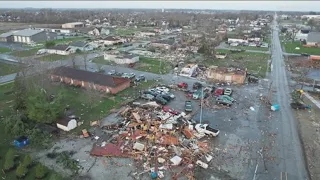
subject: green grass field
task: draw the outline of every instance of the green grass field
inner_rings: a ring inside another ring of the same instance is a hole
[[[5,129],[4,125],[1,119],[0,121],[0,169],[3,169],[4,162],[5,160],[5,156],[7,152],[10,148],[15,149],[16,149],[16,153],[17,157],[15,161],[15,163],[16,167],[17,167],[20,161],[22,161],[25,154],[25,152],[21,150],[15,148],[12,144],[15,137],[12,137],[11,135],[4,133]],[[8,83],[10,84],[0,85],[0,117],[2,118],[9,115],[13,113],[11,109],[13,97],[13,93],[9,93],[12,91],[13,83]],[[0,176],[4,179],[12,180],[16,180],[17,178],[15,175],[15,167],[14,169],[8,172],[0,171]],[[31,166],[24,180],[32,180],[36,179],[35,176],[35,166]],[[56,173],[51,170],[50,169],[46,177],[42,179],[44,180],[48,180],[53,173]]]
[[[48,54],[50,55],[47,55],[36,58],[37,59],[41,61],[55,61],[68,59],[69,56],[53,54]]]
[[[142,71],[149,72],[159,74],[165,74],[169,73],[169,72],[172,68],[168,62],[160,62],[162,61],[158,59],[145,57],[141,56],[139,61],[134,68],[135,69],[140,70],[138,71]]]
[[[40,48],[35,48],[31,49],[22,51],[15,51],[10,54],[17,57],[28,57],[36,55],[36,54]]]
[[[227,53],[228,54],[226,58],[224,59],[220,59],[208,60],[204,61],[205,64],[209,66],[211,65],[227,67],[232,66],[234,66],[242,68],[247,68],[249,73],[255,73],[259,76],[264,78],[267,70],[268,59],[270,59],[270,55],[269,54],[259,53],[246,52],[232,53],[228,50],[217,50],[217,52]]]
[[[244,46],[237,46],[233,48],[240,49],[249,50],[264,51],[269,51],[269,48],[259,47]]]
[[[2,76],[18,72],[20,68],[20,67],[16,65],[8,64],[1,62],[0,63],[0,76]]]
[[[282,42],[282,44],[285,48],[285,52],[290,53],[294,53],[298,54],[305,53],[312,55],[320,55],[320,48],[312,47],[303,47],[303,45],[299,42]],[[298,50],[294,49],[297,47],[301,48]]]
[[[104,60],[104,56],[100,56],[98,57],[97,57],[93,59],[92,60],[93,63],[101,64],[106,65],[114,65],[115,63],[110,62],[112,61]]]
[[[11,52],[11,49],[10,48],[0,47],[0,53],[4,53]]]

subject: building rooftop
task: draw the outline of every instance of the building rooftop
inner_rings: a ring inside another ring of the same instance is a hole
[[[21,30],[13,32],[13,35],[22,36],[32,36],[42,32],[44,32],[44,30],[34,29],[23,29],[25,30]]]
[[[12,33],[16,31],[10,31],[5,33],[4,33],[0,35],[1,38],[5,38],[10,36],[14,34]]]
[[[66,23],[63,25],[68,25],[66,24],[71,25],[76,25],[85,24],[82,22],[69,22],[71,23]]]
[[[61,50],[64,51],[65,50],[70,46],[66,45],[57,45],[52,47],[46,48],[48,49],[57,50]]]
[[[69,45],[72,46],[79,47],[83,47],[88,44],[86,43],[88,42],[83,41],[77,41],[73,42]]]
[[[320,32],[311,32],[308,34],[307,41],[308,42],[320,42]]]
[[[129,79],[120,77],[115,77],[108,75],[97,73],[81,70],[68,67],[58,67],[53,70],[52,74],[59,76],[68,77],[73,79],[82,80],[80,81],[90,82],[95,84],[102,85],[110,87],[116,87],[120,85],[129,81],[131,81]]]

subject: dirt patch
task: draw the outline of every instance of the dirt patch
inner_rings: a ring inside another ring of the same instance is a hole
[[[61,28],[61,24],[36,24],[20,23],[15,23],[1,22],[0,25],[0,29],[1,31],[8,30],[8,31],[11,30],[15,30],[19,29],[30,28],[30,26],[40,28]]]
[[[308,170],[311,177],[311,180],[316,180],[320,179],[320,151],[319,153],[320,145],[320,110],[312,104],[312,102],[305,98],[304,100],[306,104],[310,104],[314,107],[309,111],[303,111],[305,110],[296,111],[296,115],[299,123],[299,126],[300,134],[306,157]]]

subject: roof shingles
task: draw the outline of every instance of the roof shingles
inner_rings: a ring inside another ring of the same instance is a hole
[[[120,85],[129,81],[131,81],[129,79],[120,77],[115,77],[108,75],[97,73],[82,70],[66,67],[58,67],[53,70],[52,74],[59,76],[61,76],[79,80],[87,82],[90,82],[95,84],[102,85],[114,88]]]

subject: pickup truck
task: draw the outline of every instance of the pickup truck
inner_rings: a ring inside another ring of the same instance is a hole
[[[210,135],[215,137],[219,135],[220,131],[217,129],[212,128],[207,124],[198,124],[195,126],[195,130],[196,129],[198,133],[203,134]]]
[[[188,112],[192,112],[192,102],[190,101],[185,101],[185,111]]]

